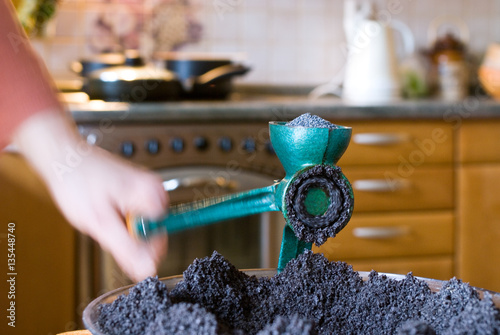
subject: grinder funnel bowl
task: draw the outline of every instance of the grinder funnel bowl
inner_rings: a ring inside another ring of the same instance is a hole
[[[317,128],[294,126],[287,126],[285,122],[270,122],[270,138],[275,152],[284,168],[287,175],[292,175],[308,166],[323,164],[331,165],[335,165],[347,148],[351,137],[352,129],[348,127],[339,126],[335,129],[325,128]]]

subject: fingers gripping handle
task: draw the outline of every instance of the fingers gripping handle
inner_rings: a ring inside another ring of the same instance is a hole
[[[137,217],[131,216],[127,217],[127,224],[130,232],[137,237],[145,239],[153,235],[161,233],[166,231],[170,233],[198,227],[229,219],[237,218],[269,211],[279,211],[275,198],[276,188],[276,184],[262,188],[215,198],[211,198],[189,203],[170,207],[167,215],[158,221],[148,220],[142,217]]]

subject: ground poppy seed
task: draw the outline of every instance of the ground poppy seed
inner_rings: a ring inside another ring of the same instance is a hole
[[[500,312],[493,304],[491,296],[487,294],[481,300],[475,290],[467,284],[455,279],[448,281],[439,292],[433,293],[425,282],[409,274],[403,280],[396,280],[372,271],[366,282],[345,262],[330,262],[322,255],[307,251],[296,259],[292,260],[281,273],[269,278],[256,278],[239,271],[217,252],[206,258],[195,260],[184,273],[184,279],[168,292],[164,284],[156,278],[149,278],[130,289],[130,294],[121,296],[112,303],[102,305],[99,309],[99,327],[107,334],[146,334],[150,335],[171,334],[263,335],[274,334],[304,335],[323,334],[398,334],[402,335],[459,334],[500,334]]]

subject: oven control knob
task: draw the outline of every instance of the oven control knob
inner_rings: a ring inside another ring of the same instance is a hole
[[[209,144],[207,139],[204,137],[200,136],[195,138],[194,139],[193,143],[196,149],[200,151],[204,151],[208,148]]]
[[[274,155],[275,153],[275,151],[273,147],[271,142],[269,141],[268,141],[265,146],[266,149],[268,153]]]
[[[159,153],[160,147],[159,141],[155,139],[151,139],[146,142],[146,148],[147,152],[153,155],[155,155]]]
[[[98,141],[98,138],[97,134],[93,133],[89,133],[86,138],[86,142],[90,145],[96,145]]]
[[[230,137],[221,137],[218,143],[221,150],[225,152],[230,152],[232,149],[233,143]]]
[[[243,140],[242,145],[243,150],[244,150],[248,153],[252,153],[256,151],[256,144],[254,139],[250,138],[247,138]]]
[[[124,142],[123,142],[121,146],[121,154],[126,157],[130,157],[134,154],[135,148],[133,143],[128,141]]]
[[[184,141],[182,138],[176,137],[172,139],[170,143],[172,150],[177,153],[181,153],[184,149]]]

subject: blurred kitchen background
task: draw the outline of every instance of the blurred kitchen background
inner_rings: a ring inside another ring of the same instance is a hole
[[[196,51],[218,53],[239,53],[253,68],[241,81],[247,83],[301,85],[315,85],[328,81],[340,71],[346,62],[346,40],[343,27],[344,5],[342,0],[146,0],[112,0],[108,1],[72,0],[60,0],[54,20],[49,23],[43,38],[34,39],[34,44],[56,78],[72,77],[68,64],[72,61],[98,52],[137,48],[147,51],[153,48],[159,50]],[[469,29],[471,38],[466,42],[469,52],[478,63],[491,42],[500,40],[500,0],[445,0],[441,1],[423,0],[377,0],[376,11],[386,20],[397,19],[406,24],[414,35],[416,49],[429,49],[434,42],[429,36],[429,28],[435,17],[444,16],[460,19]]]

